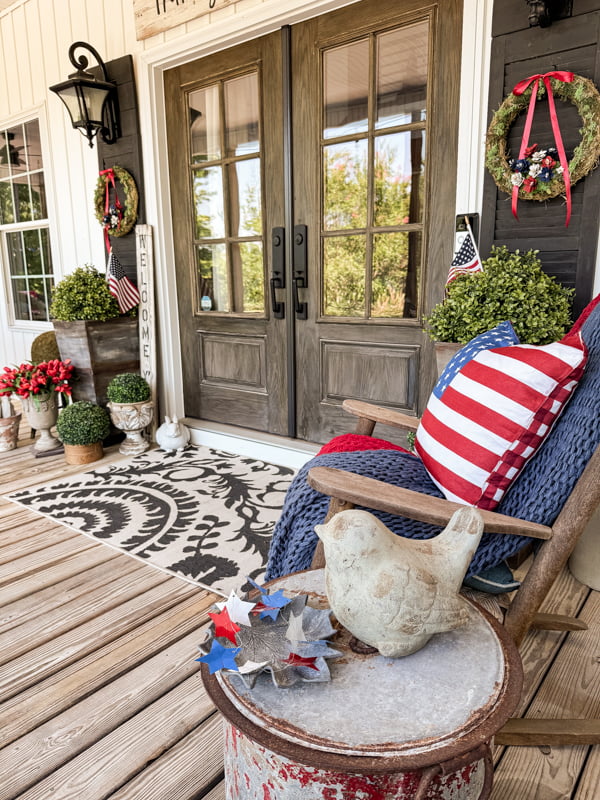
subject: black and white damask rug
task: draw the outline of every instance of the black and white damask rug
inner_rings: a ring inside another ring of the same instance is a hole
[[[168,454],[155,449],[124,462],[98,467],[92,471],[75,475],[56,483],[11,494],[9,499],[160,568],[223,595],[244,585],[246,576],[260,581],[264,572],[273,527],[281,512],[285,494],[294,474],[289,468],[202,447],[193,447],[181,453]]]

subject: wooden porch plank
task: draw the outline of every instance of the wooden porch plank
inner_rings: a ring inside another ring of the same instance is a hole
[[[84,625],[148,590],[155,583],[165,582],[161,573],[157,573],[156,580],[152,580],[143,564],[131,560],[137,569],[121,569],[122,574],[104,575],[102,580],[98,585],[89,587],[89,591],[65,603],[19,625],[12,626],[6,631],[0,634],[0,665],[13,661],[22,655],[76,628],[82,629]],[[117,565],[109,564],[110,568],[116,570]]]
[[[86,800],[104,800],[133,778],[147,765],[173,746],[214,712],[214,706],[206,693],[198,675],[194,675],[183,682],[53,773],[19,796],[19,800],[67,800],[82,798]]]
[[[15,518],[25,518],[32,513],[28,508],[7,499],[6,497],[0,496],[0,528],[5,528],[11,518],[14,523]]]
[[[226,789],[224,780],[218,784],[213,787],[207,794],[202,795],[202,800],[225,800],[225,793]]]
[[[24,462],[22,468],[12,471],[9,477],[2,485],[2,494],[7,495],[15,492],[40,486],[44,486],[59,481],[60,479],[92,471],[99,466],[103,466],[104,460],[87,465],[89,469],[83,469],[81,465],[67,465],[62,456],[57,456],[60,462],[53,465],[44,464],[47,458],[40,458],[39,463],[32,467],[29,462]],[[111,457],[111,464],[120,459]],[[126,456],[121,456],[121,460],[125,460]]]
[[[554,656],[559,650],[568,635],[564,632],[536,629],[530,631],[519,648],[524,670],[524,684],[521,703],[515,715],[521,715],[542,683]],[[542,606],[542,612],[578,616],[589,595],[589,589],[580,583],[565,569],[559,576],[551,592]]]
[[[592,748],[576,791],[573,796],[573,800],[598,800],[599,789],[600,785],[600,747]]]
[[[98,545],[94,541],[83,535],[74,539],[69,539],[50,546],[40,551],[4,564],[0,565],[0,585],[9,583],[14,579],[15,575],[24,576],[32,574],[41,568],[45,568],[62,560],[66,557],[92,548]]]
[[[550,666],[566,638],[566,633],[562,632],[538,629],[534,629],[528,633],[519,649],[524,669],[524,682],[520,704],[515,713],[515,718],[524,714],[536,692],[542,684]],[[545,612],[576,615],[582,607],[589,594],[589,589],[581,584],[565,569],[559,576],[550,594],[546,599],[542,607]],[[494,749],[494,761],[497,765],[501,760],[504,750],[504,745],[497,745]],[[527,569],[527,562],[516,571],[517,578]]]
[[[595,592],[590,595],[580,615],[589,626],[589,630],[569,634],[528,711],[527,716],[552,719],[577,717],[588,718],[600,716],[600,678],[595,657],[600,647],[600,593]],[[584,746],[560,747],[508,747],[503,755],[497,773],[502,779],[495,782],[492,800],[535,800],[546,798],[570,798],[577,775],[582,770],[588,749]],[[523,786],[515,786],[511,776],[522,776]],[[578,671],[574,671],[574,664],[578,665]]]
[[[75,629],[59,636],[47,643],[17,658],[0,668],[0,695],[9,698],[85,655],[92,652],[168,608],[194,591],[185,585],[174,585],[170,579],[158,571],[154,571],[146,577],[148,590]]]
[[[199,678],[199,665],[195,662],[199,633],[193,632],[159,653],[69,708],[59,715],[0,750],[0,775],[11,775],[10,780],[0,786],[0,800],[8,800],[26,790],[106,735],[193,674]],[[193,758],[195,772],[199,767]],[[179,794],[167,795],[179,798]]]
[[[108,547],[98,544],[79,553],[68,555],[58,562],[47,565],[41,565],[37,572],[21,576],[15,573],[15,580],[11,583],[0,586],[0,605],[7,605],[31,594],[55,585],[61,581],[79,573],[96,565],[110,560],[119,554]]]
[[[19,538],[15,541],[0,548],[0,565],[15,561],[26,556],[30,556],[36,552],[58,543],[69,540],[81,535],[75,531],[61,526],[56,526],[56,523],[48,525],[48,521],[46,519],[46,528],[35,532],[32,536],[25,538]]]
[[[0,547],[2,548],[17,541],[23,541],[40,534],[56,530],[62,530],[73,534],[73,530],[53,520],[41,517],[29,511],[21,511],[16,515],[0,519]]]
[[[0,704],[0,728],[3,742],[7,744],[62,712],[74,703],[113,680],[192,631],[197,631],[208,620],[207,611],[217,597],[203,590],[199,591],[156,616],[138,625],[120,637],[74,663],[68,664],[56,673]]]
[[[107,800],[162,800],[172,798],[178,800],[196,800],[200,797],[208,797],[202,793],[204,788],[212,785],[223,773],[223,728],[221,715],[216,713],[200,726],[196,728],[127,784],[115,793],[110,795]]]
[[[30,621],[56,608],[63,606],[78,597],[87,595],[91,591],[118,577],[139,568],[139,563],[132,559],[121,558],[116,551],[111,551],[112,558],[79,572],[68,578],[39,591],[34,592],[11,603],[0,605],[0,634],[6,630]]]

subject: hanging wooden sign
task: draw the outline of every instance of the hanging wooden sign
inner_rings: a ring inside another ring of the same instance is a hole
[[[171,29],[177,26],[207,14],[214,9],[225,7],[231,4],[235,0],[133,0],[136,32],[136,39],[141,40]]]

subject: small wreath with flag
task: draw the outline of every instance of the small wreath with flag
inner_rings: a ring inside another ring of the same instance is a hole
[[[592,81],[584,77],[565,72],[553,72],[534,76],[517,84],[511,94],[507,96],[493,116],[486,137],[486,166],[499,189],[514,196],[518,191],[518,198],[543,201],[566,193],[570,196],[570,187],[594,169],[600,158],[600,94]],[[514,122],[523,111],[528,110],[529,129],[536,99],[542,99],[547,93],[556,146],[540,147],[536,144],[529,147],[527,122],[523,141],[518,157],[509,159],[507,153],[507,136]],[[566,157],[561,157],[562,142],[560,138],[554,105],[553,96],[575,106],[583,123],[581,130],[581,141],[574,151],[571,161],[566,164]],[[532,103],[532,95],[535,89],[536,94]]]
[[[95,214],[98,221],[103,227],[106,235],[118,237],[124,236],[130,232],[135,224],[137,217],[139,195],[135,181],[131,174],[119,166],[114,166],[109,169],[100,171],[94,196]],[[124,195],[124,205],[122,205],[118,195],[116,185],[117,180],[121,185]],[[111,191],[115,196],[111,201]]]

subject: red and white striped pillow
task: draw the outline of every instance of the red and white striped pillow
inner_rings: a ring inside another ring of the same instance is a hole
[[[565,406],[586,367],[587,351],[579,333],[567,335],[559,342],[543,346],[521,344],[482,350],[457,369],[448,382],[448,375],[440,391],[438,385],[431,396],[417,432],[415,448],[431,477],[448,499],[490,510],[496,508],[512,482],[543,442]]]

